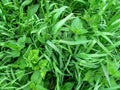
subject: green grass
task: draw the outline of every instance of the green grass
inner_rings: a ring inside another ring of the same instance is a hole
[[[120,90],[120,0],[0,0],[0,90]]]

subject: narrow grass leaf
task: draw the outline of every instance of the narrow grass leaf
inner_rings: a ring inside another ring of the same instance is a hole
[[[107,70],[105,66],[103,66],[105,65],[101,63],[102,68],[107,81],[108,81],[109,86],[111,87],[111,84],[109,75]]]
[[[23,7],[30,4],[33,0],[25,0],[22,4],[21,6]]]
[[[20,87],[15,90],[20,90],[25,88],[25,87],[29,86],[30,82],[26,83],[27,84],[20,86],[22,87]]]
[[[109,50],[99,41],[97,41],[97,43],[108,55],[112,56]]]
[[[80,60],[79,63],[80,66],[91,68],[97,68],[98,66],[94,63],[88,62],[84,60]]]
[[[60,50],[56,47],[58,46],[54,45],[55,44],[50,41],[45,42],[57,52],[61,55]]]
[[[77,1],[81,3],[85,4],[87,3],[83,0],[75,0],[73,1]]]
[[[1,84],[8,79],[6,78],[8,77],[3,77],[5,78],[0,79],[0,84]]]
[[[61,20],[53,26],[53,31],[55,32],[53,32],[55,36],[56,36],[61,27],[66,23],[66,21],[70,19],[73,15],[73,13],[70,14],[63,19]]]
[[[113,87],[101,89],[104,90],[119,90],[120,88],[120,86],[118,85]]]
[[[5,66],[0,66],[0,69],[5,69],[10,67],[12,65],[9,65]]]
[[[90,43],[90,44],[87,49],[87,53],[89,53],[93,48],[96,43],[97,43],[96,40],[92,40]]]
[[[63,74],[58,67],[57,67],[55,62],[53,62],[53,66],[56,72],[63,75]]]
[[[60,16],[63,12],[64,10],[65,12],[65,9],[69,7],[66,6],[64,6],[60,8],[53,11],[55,14],[53,17],[53,20],[56,21]]]
[[[87,41],[83,40],[71,41],[61,40],[59,40],[56,42],[65,44],[70,45],[76,45],[85,44],[89,42],[91,40],[85,40]]]

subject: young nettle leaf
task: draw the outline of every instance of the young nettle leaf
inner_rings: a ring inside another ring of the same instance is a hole
[[[31,77],[31,82],[30,86],[32,90],[47,90],[47,89],[43,87],[43,80],[42,79],[40,70],[36,70],[38,71],[35,71]]]
[[[40,60],[39,62],[40,72],[43,79],[44,79],[45,76],[47,72],[50,68],[49,69],[49,64],[48,60]]]
[[[23,59],[25,59],[28,66],[29,67],[33,67],[31,68],[35,70],[39,68],[39,67],[35,65],[38,63],[39,58],[38,54],[39,56],[39,50],[37,49],[33,49],[33,50],[29,47],[27,51],[26,52],[23,57],[25,58]]]
[[[87,33],[87,31],[83,26],[83,22],[78,18],[80,17],[76,17],[73,21],[71,25],[71,29],[73,33],[78,34],[83,34]]]
[[[43,61],[43,59],[39,61],[39,67],[42,69],[48,66],[48,60],[44,59]]]
[[[120,0],[0,0],[0,90],[120,90]]]
[[[35,70],[31,77],[31,80],[35,85],[43,83],[42,82],[42,78],[40,74],[40,71],[38,69],[36,72]]]
[[[49,90],[44,87],[39,85],[36,85],[36,89],[34,90]]]
[[[29,60],[31,64],[36,64],[38,62],[39,58],[38,54],[39,56],[39,50],[37,49],[33,50],[30,50],[28,57],[28,61]]]
[[[16,66],[17,69],[19,67],[21,69],[25,69],[27,66],[26,62],[23,57],[19,57],[17,61],[16,61],[14,65]]]
[[[120,78],[120,73],[118,69],[119,69],[119,63],[118,62],[108,61],[107,64],[107,69],[110,75],[114,76],[112,77]]]
[[[19,82],[25,74],[25,70],[16,70],[16,77],[18,78]]]
[[[91,16],[90,20],[88,22],[91,27],[91,28],[96,29],[97,29],[100,22],[100,17],[97,13],[96,15]]]
[[[33,5],[29,6],[27,14],[29,15],[27,16],[31,18],[37,11],[39,7],[39,5],[37,4],[35,5]]]
[[[20,48],[20,50],[24,48],[25,46],[26,40],[26,36],[22,36],[24,37],[21,37],[18,39],[17,44]]]
[[[82,80],[89,82],[89,84],[93,84],[94,82],[94,72],[91,70],[90,70],[86,72],[85,75],[84,79]]]
[[[47,68],[44,68],[40,70],[42,79],[44,79],[48,70]]]

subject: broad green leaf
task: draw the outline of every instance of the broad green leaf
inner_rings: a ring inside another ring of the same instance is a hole
[[[34,90],[49,90],[44,87],[38,84],[37,86],[36,84],[36,89]]]
[[[35,50],[30,50],[28,57],[28,62],[29,60],[32,64],[36,64],[37,63],[39,59],[38,54],[39,56],[39,50],[37,49],[33,49]]]
[[[39,64],[40,69],[41,77],[44,79],[47,72],[48,70],[49,72],[49,65],[48,60],[40,60],[38,66]]]
[[[100,21],[100,17],[97,13],[96,15],[93,15],[90,19],[89,23],[91,27],[95,30],[97,29]]]
[[[109,60],[108,62],[107,60],[107,69],[110,75],[112,75],[114,77],[119,78],[120,77],[120,73],[118,69],[119,69],[119,63],[118,62],[114,62]]]
[[[31,80],[35,85],[40,84],[41,84],[42,80],[42,78],[40,74],[40,71],[38,69],[36,72],[35,70],[31,77]]]
[[[86,72],[85,75],[84,79],[82,80],[89,82],[91,84],[93,84],[94,80],[94,72],[90,70]]]
[[[46,74],[48,70],[47,68],[42,68],[40,71],[42,79],[45,79]]]
[[[71,25],[71,29],[73,33],[74,32],[76,34],[82,34],[87,33],[87,31],[83,26],[83,22],[78,18],[80,17],[76,17],[73,21]]]
[[[20,48],[20,50],[24,48],[25,46],[26,40],[26,36],[24,34],[24,36],[19,38],[17,42],[17,44]]]
[[[44,59],[41,59],[39,62],[39,67],[42,69],[48,66],[48,60]]]
[[[38,11],[39,5],[37,4],[35,5],[33,5],[29,6],[28,11],[27,13],[29,17],[31,17]]]
[[[15,64],[12,66],[17,65],[17,69],[19,67],[21,69],[25,69],[27,66],[25,59],[23,57],[19,57]]]
[[[16,70],[16,73],[15,74],[19,81],[20,81],[25,74],[25,70]]]
[[[66,82],[61,88],[61,90],[72,90],[74,83],[70,82]]]

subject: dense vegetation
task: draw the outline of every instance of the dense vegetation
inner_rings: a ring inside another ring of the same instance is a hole
[[[0,90],[120,90],[120,0],[0,0]]]

